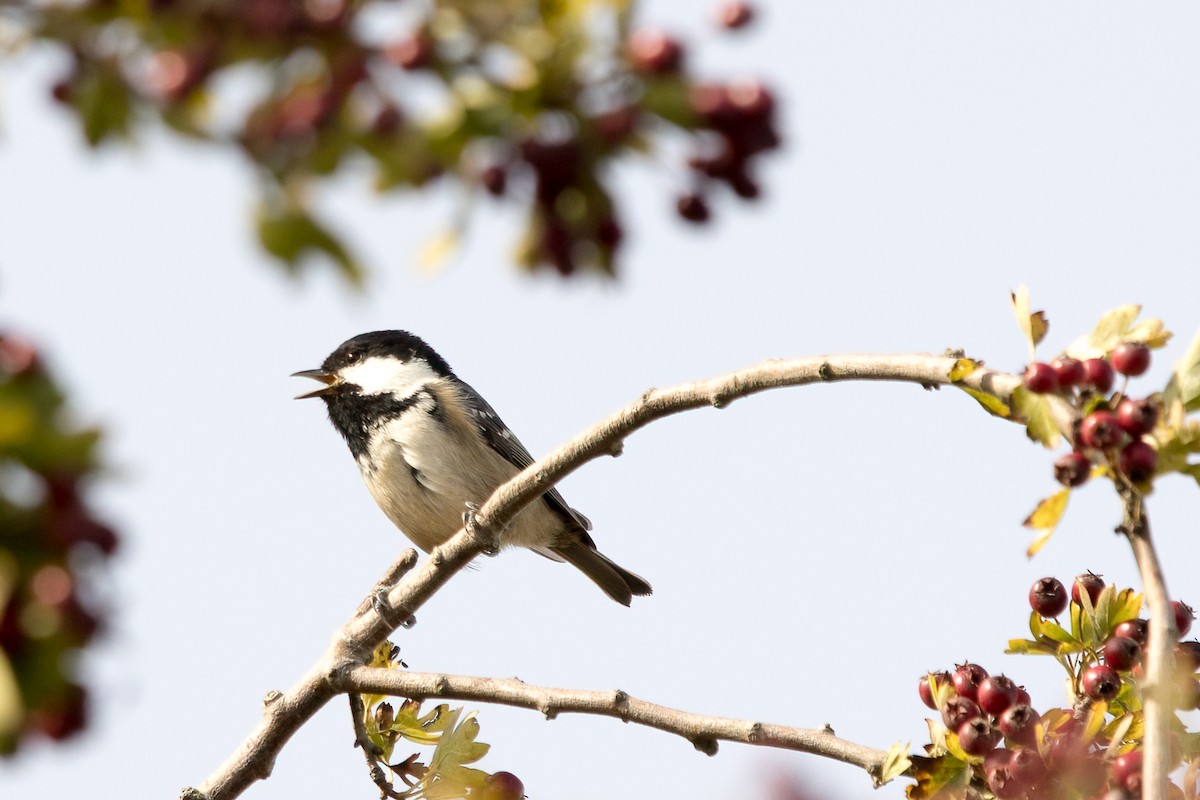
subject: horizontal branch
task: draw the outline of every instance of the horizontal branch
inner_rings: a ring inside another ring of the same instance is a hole
[[[545,687],[527,684],[517,679],[500,679],[412,672],[399,669],[359,666],[344,672],[335,682],[340,691],[379,694],[415,699],[449,699],[492,703],[536,710],[550,719],[562,713],[577,713],[612,717],[681,736],[707,755],[715,755],[721,740],[815,754],[860,767],[878,779],[887,753],[838,738],[831,729],[804,729],[731,718],[700,715],[655,704],[632,697],[622,691],[594,691]]]
[[[773,360],[722,376],[662,390],[650,389],[642,397],[579,435],[496,489],[482,507],[465,515],[468,523],[413,570],[416,554],[409,550],[390,570],[383,583],[392,587],[373,592],[352,619],[335,632],[324,654],[294,686],[284,693],[271,692],[261,721],[233,755],[198,787],[185,789],[181,796],[190,800],[228,800],[240,796],[254,781],[268,777],[278,753],[293,734],[339,691],[334,686],[335,676],[361,663],[400,625],[413,623],[415,612],[463,567],[484,552],[493,551],[501,533],[520,511],[584,463],[604,455],[619,455],[626,436],[660,418],[696,408],[726,406],[735,399],[771,389],[809,384],[857,380],[909,382],[928,388],[956,384],[1006,400],[1021,380],[1013,375],[980,368],[956,383],[949,378],[957,357],[914,354],[825,356],[788,360]],[[755,735],[769,740],[777,729],[773,725],[757,728]]]

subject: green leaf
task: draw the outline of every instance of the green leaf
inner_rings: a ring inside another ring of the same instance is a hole
[[[1035,655],[1053,655],[1057,654],[1057,648],[1052,645],[1043,642],[1024,639],[1014,639],[1008,641],[1008,646],[1005,651],[1006,654]]]
[[[1049,324],[1044,311],[1031,312],[1030,298],[1028,287],[1020,286],[1017,290],[1011,293],[1012,306],[1019,325],[1029,345],[1031,361],[1035,356],[1036,346],[1043,340],[1048,330]]]
[[[1067,506],[1070,494],[1070,489],[1063,489],[1040,501],[1034,511],[1024,520],[1022,524],[1037,531],[1039,535],[1027,550],[1027,556],[1032,557],[1043,547],[1052,535],[1058,524]]]
[[[1185,411],[1191,412],[1200,409],[1200,331],[1198,331],[1188,348],[1178,362],[1163,394],[1163,406],[1169,409],[1175,401],[1181,402]]]
[[[1143,602],[1143,596],[1132,589],[1126,588],[1115,595],[1109,614],[1110,624],[1114,627],[1123,622],[1137,618],[1140,613]]]
[[[912,761],[909,755],[911,747],[911,742],[896,742],[887,752],[876,783],[877,786],[885,785],[901,775],[905,774],[912,765]]]
[[[1061,440],[1061,434],[1051,412],[1048,397],[1028,391],[1024,386],[1016,386],[1011,395],[1012,404],[1019,417],[1025,421],[1027,433],[1030,439],[1041,443],[1048,448],[1055,448]]]
[[[353,285],[361,284],[363,276],[361,267],[338,238],[313,218],[305,209],[293,204],[286,204],[281,207],[271,207],[264,203],[257,213],[257,233],[265,250],[285,262],[290,271],[295,272],[306,257],[315,254],[324,255],[335,263],[344,277]]]
[[[1067,631],[1055,622],[1046,621],[1043,626],[1043,633],[1045,638],[1059,644],[1075,646],[1081,643]]]

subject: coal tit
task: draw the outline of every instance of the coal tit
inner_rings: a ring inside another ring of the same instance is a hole
[[[495,489],[534,461],[528,451],[480,395],[455,376],[447,362],[421,339],[405,331],[379,331],[359,335],[343,343],[316,369],[293,373],[323,382],[324,386],[297,398],[321,397],[325,403],[332,423],[345,439],[372,496],[390,520],[423,550],[430,551],[459,530],[468,503],[483,504]],[[599,553],[590,535],[590,520],[567,505],[558,490],[552,489],[524,508],[500,537],[502,546],[523,546],[556,561],[566,561],[578,568],[614,600],[628,606],[633,595],[650,595],[650,583]]]

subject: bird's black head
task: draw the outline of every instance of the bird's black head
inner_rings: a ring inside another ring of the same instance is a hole
[[[434,372],[443,377],[452,374],[451,368],[445,360],[425,342],[414,334],[400,330],[387,330],[361,334],[344,342],[328,356],[322,364],[321,370],[327,374],[338,374],[347,367],[364,362],[372,358],[390,358],[407,364],[417,359],[423,360]]]

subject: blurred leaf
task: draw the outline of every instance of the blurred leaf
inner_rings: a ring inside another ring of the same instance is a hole
[[[1048,448],[1055,448],[1061,440],[1061,434],[1050,409],[1049,397],[1028,391],[1024,386],[1020,385],[1014,388],[1011,399],[1013,407],[1021,419],[1025,420],[1027,433],[1030,439],[1041,443]]]
[[[296,271],[305,257],[315,253],[325,255],[338,265],[340,271],[353,285],[360,285],[363,277],[362,269],[337,237],[317,222],[305,211],[293,205],[275,208],[266,203],[260,207],[257,217],[258,233],[261,243],[268,252],[285,262],[291,271]]]
[[[449,229],[433,237],[421,249],[417,258],[417,263],[420,270],[427,273],[437,271],[452,256],[460,244],[461,234],[458,229]]]
[[[965,797],[971,778],[970,764],[951,755],[944,755],[936,758],[913,756],[913,776],[916,780],[916,784],[906,788],[906,795],[909,800],[930,800],[934,798],[954,798]]]
[[[1134,326],[1134,321],[1141,312],[1141,305],[1130,304],[1106,312],[1091,333],[1081,337],[1071,344],[1066,351],[1069,355],[1081,359],[1105,357],[1121,342],[1130,341],[1142,342],[1153,348],[1161,347],[1171,338],[1171,333],[1165,330],[1162,321],[1157,319],[1147,319]]]
[[[1043,311],[1032,312],[1028,287],[1022,285],[1010,295],[1013,309],[1020,327],[1029,345],[1030,355],[1030,360],[1034,360],[1036,347],[1044,338],[1048,330],[1049,324]]]
[[[0,753],[12,752],[24,722],[25,709],[22,701],[20,688],[11,663],[3,650],[0,648]]]
[[[881,768],[877,784],[879,786],[885,785],[906,772],[913,765],[909,753],[911,746],[911,742],[896,742],[888,751]]]
[[[1012,409],[999,398],[991,394],[967,386],[959,385],[959,388],[976,400],[983,408],[993,415],[1006,419],[1011,417]]]
[[[95,146],[110,138],[127,135],[131,112],[129,89],[125,84],[112,76],[107,69],[92,69],[74,86],[75,103],[79,111],[85,137],[90,145]]]
[[[1042,548],[1052,535],[1065,511],[1070,495],[1070,490],[1064,489],[1042,500],[1022,524],[1039,532],[1038,536],[1027,550],[1027,556],[1032,557]]]
[[[1199,330],[1185,352],[1176,365],[1173,373],[1163,393],[1163,405],[1168,408],[1176,401],[1181,402],[1185,410],[1191,412],[1200,409],[1200,332]]]

